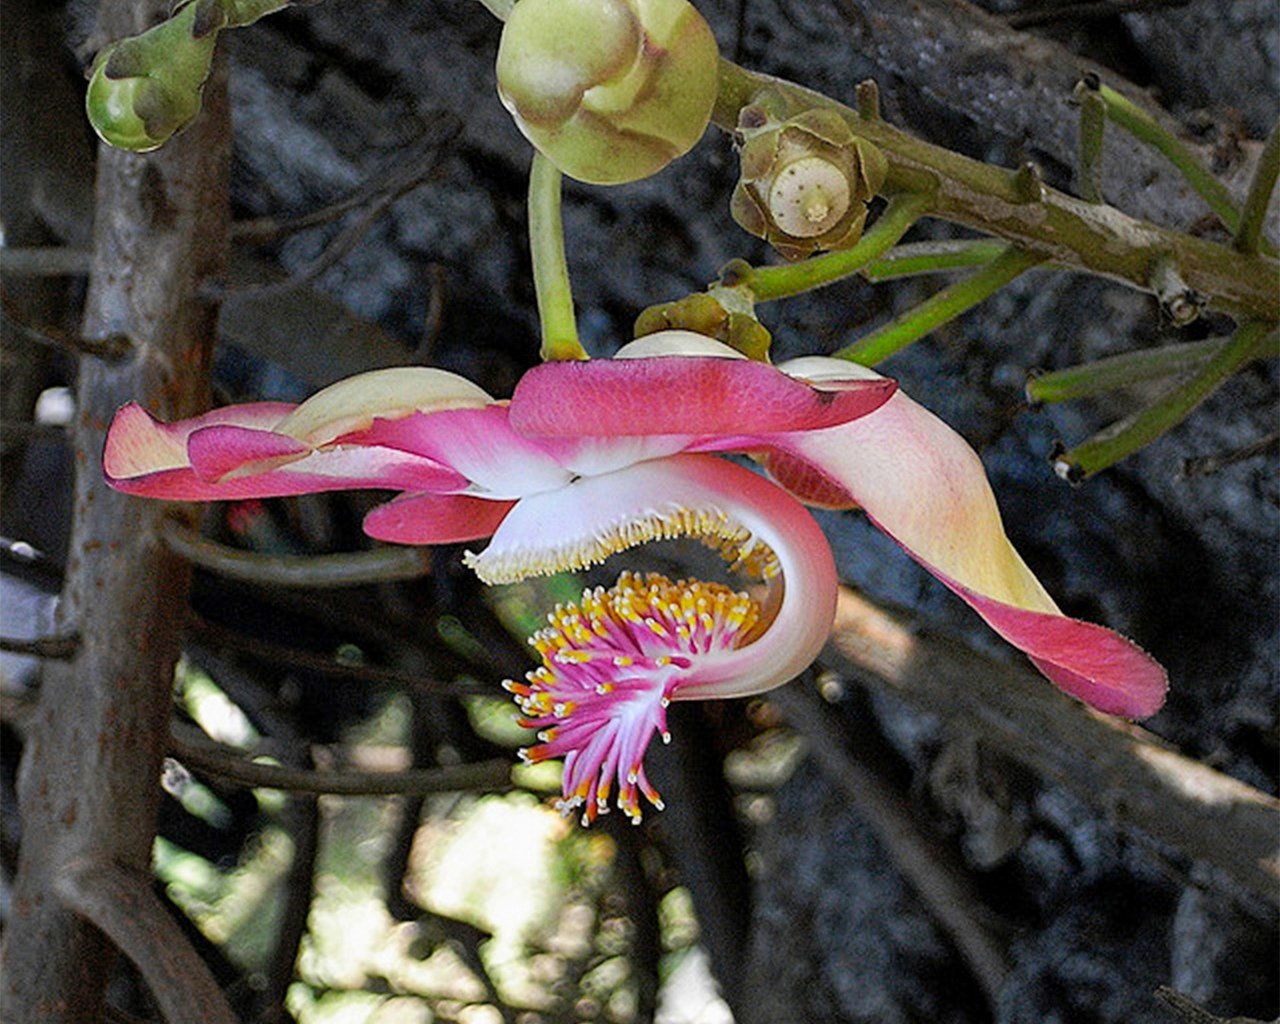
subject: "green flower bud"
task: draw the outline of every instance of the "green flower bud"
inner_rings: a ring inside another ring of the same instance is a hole
[[[752,104],[742,109],[737,127],[742,138],[740,179],[731,198],[731,213],[742,228],[766,240],[785,257],[798,260],[816,251],[850,247],[861,237],[869,201],[882,186],[888,169],[884,155],[873,144],[854,135],[846,121],[834,111],[813,109],[779,123],[763,106]]]
[[[101,50],[94,63],[86,96],[86,112],[100,138],[118,148],[138,152],[154,150],[193,120],[200,109],[202,89],[211,69],[217,33],[226,23],[226,15],[217,0],[195,0],[180,9],[173,17],[140,35],[121,40]]]
[[[708,126],[717,91],[718,48],[708,24],[686,0],[518,0],[504,28],[497,58],[498,93],[522,132],[564,175],[595,184],[618,184],[650,176],[693,147]]]
[[[673,329],[689,330],[724,342],[754,360],[767,362],[772,334],[755,318],[748,301],[733,289],[716,288],[715,294],[695,293],[679,300],[653,305],[642,311],[634,326],[634,336],[638,337]]]

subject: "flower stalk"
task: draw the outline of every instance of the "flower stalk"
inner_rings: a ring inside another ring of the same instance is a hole
[[[561,208],[561,172],[540,152],[535,150],[529,176],[528,216],[533,275],[542,334],[542,359],[547,360],[580,359],[588,358],[578,336],[564,242]]]
[[[897,245],[861,269],[861,276],[873,283],[910,276],[983,266],[993,261],[1008,249],[1007,244],[998,239],[976,239],[915,242]]]
[[[1148,382],[1193,373],[1201,369],[1224,344],[1225,338],[1215,337],[1206,340],[1132,351],[1056,371],[1032,374],[1025,386],[1026,400],[1033,405],[1058,403],[1096,395]]]
[[[836,357],[870,366],[878,364],[929,333],[979,304],[1024,272],[1044,262],[1044,256],[1007,245],[1001,254],[977,272],[944,288],[884,326],[875,330],[835,353]]]
[[[1234,243],[1236,249],[1245,254],[1256,254],[1263,245],[1262,228],[1266,213],[1280,170],[1280,121],[1273,128],[1261,154],[1246,199]]]
[[[1069,483],[1078,483],[1146,446],[1182,421],[1226,380],[1249,361],[1267,354],[1274,354],[1280,333],[1273,325],[1252,321],[1243,325],[1185,382],[1171,389],[1155,403],[1101,431],[1088,441],[1054,457],[1054,471]]]
[[[1080,107],[1080,116],[1078,132],[1078,155],[1077,184],[1081,197],[1091,203],[1102,203],[1101,173],[1103,145],[1107,108],[1097,89],[1098,83],[1096,77],[1088,76],[1076,85],[1074,95]]]
[[[1107,118],[1138,140],[1159,152],[1177,169],[1196,192],[1200,195],[1228,229],[1234,231],[1239,227],[1240,213],[1226,187],[1202,165],[1180,140],[1146,112],[1123,95],[1091,76],[1085,80],[1086,87],[1095,92],[1104,103]]]
[[[869,263],[887,253],[919,219],[931,211],[933,197],[927,194],[911,193],[894,198],[857,243],[849,249],[839,250],[791,264],[752,268],[738,261],[731,264],[734,278],[732,285],[743,285],[749,288],[758,302],[786,298],[830,284],[857,273]]]

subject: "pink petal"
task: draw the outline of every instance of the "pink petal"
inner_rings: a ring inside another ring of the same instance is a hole
[[[242,471],[268,463],[277,464],[298,459],[312,451],[311,447],[292,438],[267,430],[257,430],[245,427],[224,425],[203,428],[193,431],[188,439],[187,450],[193,472],[201,482],[216,483],[234,471]]]
[[[338,437],[334,443],[341,445],[375,445],[423,456],[454,469],[472,483],[476,489],[504,498],[562,486],[570,480],[571,474],[559,464],[546,447],[514,432],[508,423],[508,407],[504,404],[492,404],[486,407],[411,414],[395,419],[375,419],[367,428]]]
[[[1069,694],[1102,711],[1134,718],[1143,718],[1155,714],[1163,704],[1168,688],[1168,676],[1160,664],[1130,640],[1104,627],[1060,615],[1016,607],[974,592],[940,575],[942,581],[976,610],[998,634],[1027,654],[1042,673]]]
[[[118,410],[109,429],[104,448],[103,469],[108,480],[116,484],[164,471],[188,467],[187,440],[193,432],[213,425],[228,424],[269,431],[295,409],[292,404],[264,402],[216,409],[198,416],[172,423],[161,423],[136,403],[129,403]]]
[[[1002,636],[1028,653],[1045,673],[1066,691],[1107,711],[1138,717],[1152,714],[1160,705],[1167,682],[1163,668],[1140,649],[1110,631],[1065,617],[1007,539],[996,502],[979,458],[959,435],[900,391],[873,415],[833,428],[774,439],[777,448],[764,459],[805,500],[819,496],[832,505],[844,492],[845,506],[860,505],[872,521],[965,600]],[[871,373],[830,359],[806,359],[783,369],[802,369],[807,373]]]
[[[648,358],[549,362],[533,368],[519,381],[511,402],[511,422],[516,431],[529,436],[752,435],[823,428],[853,420],[877,409],[893,394],[896,384],[886,379],[838,383],[818,390],[764,364],[741,359],[700,356],[665,355]]]
[[[272,429],[292,407],[274,402],[229,407],[171,424],[160,423],[135,404],[122,407],[109,429],[104,452],[104,473],[113,487],[126,493],[171,500],[209,500],[272,497],[346,489],[373,488],[450,491],[466,488],[467,480],[452,469],[420,456],[379,448],[345,448],[314,451]],[[192,466],[190,451],[194,452],[199,468]]]
[[[514,503],[477,498],[468,495],[406,494],[376,508],[366,515],[363,525],[364,531],[373,538],[396,543],[415,545],[453,543],[480,539],[493,534]]]

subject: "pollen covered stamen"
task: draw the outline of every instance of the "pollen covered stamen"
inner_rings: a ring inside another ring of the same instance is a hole
[[[586,590],[579,604],[558,605],[548,616],[549,625],[529,639],[544,662],[521,683],[508,680],[504,685],[513,694],[524,716],[520,724],[537,731],[540,743],[520,753],[530,763],[564,756],[563,798],[557,806],[566,813],[582,805],[587,824],[608,809],[608,800],[616,782],[616,804],[636,823],[641,819],[640,794],[661,810],[661,799],[644,774],[643,755],[656,732],[667,741],[666,709],[675,690],[696,675],[699,665],[746,642],[760,615],[759,605],[749,596],[719,584],[693,580],[674,583],[664,576],[623,573],[613,588]]]
[[[589,533],[568,536],[549,546],[502,546],[496,542],[479,555],[467,551],[463,561],[487,584],[503,584],[558,572],[579,570],[602,563],[612,555],[651,541],[684,538],[696,539],[720,553],[733,571],[766,580],[778,574],[779,566],[776,554],[745,527],[717,507],[692,508],[674,505],[665,510],[648,512],[610,523]]]

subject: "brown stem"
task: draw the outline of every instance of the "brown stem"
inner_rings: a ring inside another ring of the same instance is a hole
[[[0,637],[0,651],[57,660],[71,658],[80,646],[80,637],[75,634],[55,634],[29,639],[6,637]]]
[[[194,564],[230,578],[264,585],[318,588],[346,586],[420,578],[430,572],[430,553],[424,548],[386,546],[359,552],[323,555],[274,555],[239,549],[204,538],[194,530],[173,519],[163,523],[163,540],[173,551]]]
[[[88,354],[80,356],[73,446],[77,470],[69,556],[57,630],[80,633],[82,644],[72,659],[46,665],[41,702],[28,735],[18,788],[24,830],[3,949],[6,1019],[64,1024],[96,1024],[103,1019],[104,995],[113,959],[110,938],[54,896],[56,884],[87,856],[130,873],[148,873],[161,790],[158,783],[167,739],[173,673],[185,617],[189,570],[159,539],[163,506],[116,493],[104,484],[100,466],[105,430],[116,407],[134,398],[168,420],[189,416],[207,407],[210,357],[216,310],[198,297],[204,282],[221,274],[225,262],[230,140],[224,67],[219,64],[206,89],[203,114],[186,132],[157,154],[140,156],[103,148],[98,156],[93,264],[81,335],[92,340],[126,336],[134,343],[128,356],[111,364]],[[135,33],[163,14],[165,3],[102,0],[98,28],[109,38]],[[167,976],[155,984],[157,1002],[180,999]]]
[[[63,904],[99,929],[133,963],[148,986],[167,1024],[237,1024],[237,1019],[216,981],[152,890],[149,874],[130,872],[121,867],[94,859],[71,863],[57,876],[53,887]]]
[[[181,738],[175,733],[170,739],[170,749],[177,760],[190,769],[216,776],[223,780],[257,788],[271,788],[296,793],[331,794],[351,796],[373,796],[406,795],[482,789],[490,792],[510,788],[511,762],[498,760],[427,769],[413,769],[392,772],[324,771],[293,768],[248,760],[240,751],[210,742],[196,740],[189,729]]]

